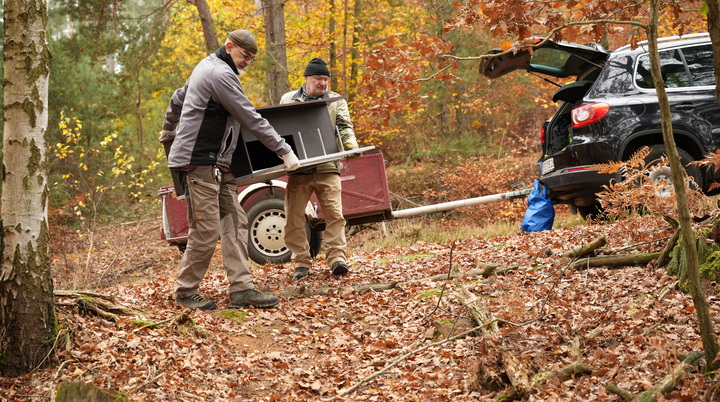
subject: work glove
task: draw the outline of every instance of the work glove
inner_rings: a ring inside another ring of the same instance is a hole
[[[293,151],[290,151],[290,152],[284,155],[279,156],[283,161],[284,162],[285,170],[290,171],[296,170],[300,165],[299,160]]]
[[[356,140],[348,140],[343,143],[345,150],[350,150],[358,148],[358,144]]]
[[[176,136],[176,132],[175,130],[169,131],[171,130],[164,130],[164,129],[160,131],[160,136],[159,140],[163,143],[172,140]]]
[[[345,150],[348,151],[358,148],[358,144],[356,140],[349,140],[343,143],[343,145]],[[354,153],[347,156],[346,159],[353,159],[358,157],[362,154],[358,152],[359,153]]]

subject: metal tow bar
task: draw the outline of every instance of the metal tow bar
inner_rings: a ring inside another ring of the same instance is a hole
[[[522,197],[529,194],[532,190],[530,187],[526,189],[518,190],[509,192],[489,195],[472,198],[412,208],[396,211],[392,211],[392,218],[403,218],[414,217],[427,214],[446,211],[458,208],[466,207]]]

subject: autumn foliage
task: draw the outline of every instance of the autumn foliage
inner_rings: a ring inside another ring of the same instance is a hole
[[[644,147],[632,155],[627,161],[606,163],[594,166],[600,174],[618,174],[623,180],[612,180],[597,197],[603,208],[605,217],[622,218],[633,213],[648,213],[663,216],[677,217],[677,207],[674,196],[675,192],[669,177],[669,167],[666,156],[662,158],[660,163],[650,166],[646,165],[646,158],[650,152],[650,148]],[[703,216],[707,214],[708,200],[698,187],[692,177],[686,177],[687,183],[686,191],[690,210],[695,216]],[[703,160],[698,164],[705,165],[711,164],[710,160]]]

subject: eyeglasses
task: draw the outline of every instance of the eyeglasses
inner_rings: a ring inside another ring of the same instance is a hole
[[[233,43],[233,47],[237,49],[241,54],[247,62],[251,63],[255,61],[256,60],[256,56],[252,56],[241,48],[234,44]]]
[[[325,76],[313,75],[315,76],[311,76],[316,80],[322,82],[329,82],[330,77]]]

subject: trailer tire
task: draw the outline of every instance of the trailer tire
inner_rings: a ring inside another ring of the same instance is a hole
[[[285,244],[284,239],[285,214],[284,207],[284,200],[280,198],[266,198],[256,203],[247,210],[248,226],[248,251],[250,259],[259,264],[273,263],[283,264],[291,261],[291,252]],[[323,238],[323,232],[318,230],[312,230],[310,225],[306,223],[306,229],[311,257],[316,257],[320,250]]]
[[[258,264],[273,263],[277,263],[282,264],[290,261],[291,257],[291,252],[285,244],[284,239],[285,214],[284,207],[284,200],[279,198],[267,198],[256,203],[247,211],[248,225],[248,249],[249,257]]]

